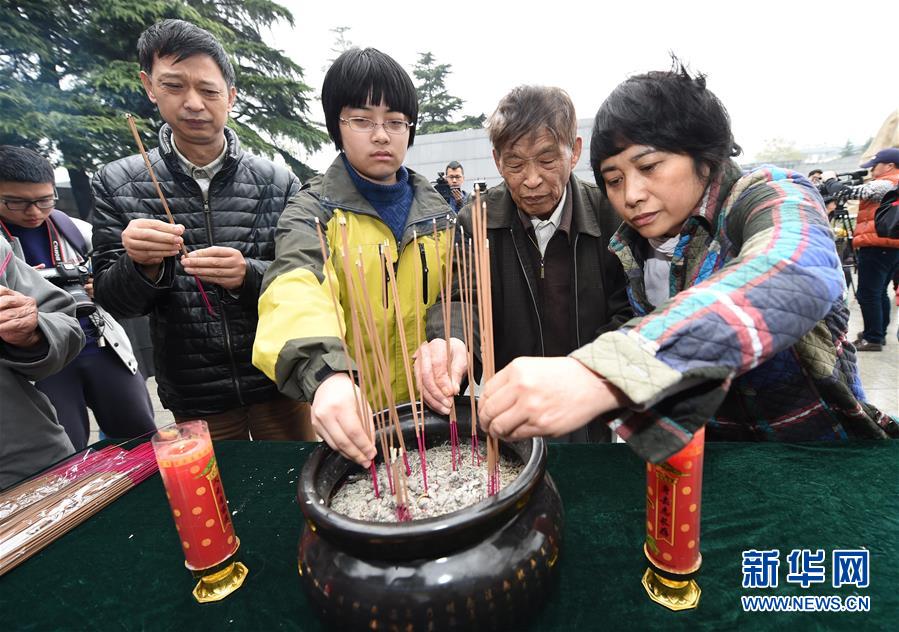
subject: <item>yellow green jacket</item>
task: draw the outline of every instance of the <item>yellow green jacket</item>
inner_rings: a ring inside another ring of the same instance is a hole
[[[408,352],[411,357],[423,337],[427,309],[440,302],[438,274],[444,274],[451,212],[447,204],[424,177],[408,171],[415,195],[400,244],[389,228],[354,185],[339,155],[323,175],[313,178],[289,202],[280,219],[276,237],[276,257],[264,276],[259,304],[259,320],[253,351],[253,364],[274,381],[284,395],[309,402],[321,382],[333,372],[355,370],[354,363],[347,364],[339,338],[340,330],[346,331],[352,359],[355,346],[361,343],[353,334],[349,299],[344,273],[344,263],[340,221],[345,218],[348,246],[348,261],[354,275],[360,247],[370,304],[382,341],[386,338],[393,393],[398,403],[410,400],[392,296],[384,296],[386,272],[380,262],[380,251],[386,244],[396,275]],[[335,313],[330,289],[324,280],[326,276],[336,284],[341,311],[340,321]],[[323,258],[315,222],[317,218],[325,234],[327,259]],[[362,341],[367,357],[374,357],[371,342],[363,332]],[[413,247],[413,233],[418,235],[419,249]],[[375,377],[372,367],[365,374]],[[383,403],[370,402],[376,409]],[[436,241],[434,234],[435,221],[438,231]]]

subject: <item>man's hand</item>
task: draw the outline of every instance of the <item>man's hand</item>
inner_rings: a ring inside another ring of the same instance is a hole
[[[202,281],[216,284],[228,290],[239,290],[243,285],[246,273],[246,261],[242,253],[234,248],[217,246],[192,251],[180,259],[186,273],[196,276]]]
[[[334,449],[346,457],[367,468],[376,454],[375,445],[368,435],[363,424],[371,425],[371,410],[366,402],[363,413],[366,421],[360,420],[357,408],[357,397],[358,387],[347,373],[335,373],[324,380],[317,389],[312,403],[311,412],[312,425],[316,432]]]
[[[457,203],[461,203],[463,199],[463,194],[460,188],[452,187],[450,190],[453,197]]]
[[[154,280],[158,275],[160,267],[165,257],[176,256],[180,251],[183,241],[184,226],[179,224],[174,225],[158,220],[144,218],[131,220],[128,225],[122,233],[122,242],[127,254],[136,264],[140,265],[143,272],[149,279]]]
[[[446,339],[435,339],[422,345],[416,352],[414,366],[416,381],[425,403],[434,410],[442,414],[449,414],[453,397],[459,393],[461,381],[468,370],[468,355],[464,342],[455,338],[450,338],[450,357],[448,362]]]
[[[31,347],[39,343],[42,335],[38,329],[38,309],[35,299],[0,285],[0,340],[12,346],[23,348]]]
[[[89,276],[87,281],[84,285],[85,291],[89,297],[93,300],[94,298],[94,294],[93,277]]]
[[[512,441],[538,436],[560,436],[583,426],[600,414],[626,406],[631,402],[614,386],[573,358],[565,357],[542,358],[530,357],[518,357],[486,383],[480,399],[479,413],[482,429],[490,435]]]

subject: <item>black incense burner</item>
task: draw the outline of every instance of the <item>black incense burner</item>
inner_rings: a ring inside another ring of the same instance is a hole
[[[524,628],[545,601],[557,575],[563,517],[562,504],[555,484],[545,470],[547,451],[544,439],[538,438],[500,445],[505,457],[524,463],[520,476],[494,496],[458,511],[437,517],[402,523],[389,523],[355,520],[330,509],[329,500],[350,474],[362,470],[322,443],[305,463],[298,485],[298,502],[306,523],[299,545],[299,570],[309,600],[327,625],[340,630],[504,630]],[[425,411],[426,445],[438,445],[449,441],[450,428],[446,417]],[[459,437],[470,437],[470,407],[467,399],[456,398]],[[416,445],[410,405],[398,408],[407,447]]]

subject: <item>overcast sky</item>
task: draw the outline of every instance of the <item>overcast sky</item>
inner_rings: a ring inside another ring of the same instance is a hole
[[[438,3],[315,2],[280,1],[294,13],[295,26],[275,29],[272,44],[284,50],[304,68],[306,80],[318,95],[335,36],[329,29],[348,25],[347,38],[359,47],[372,46],[390,54],[410,72],[420,52],[431,51],[439,62],[453,65],[446,85],[450,93],[465,100],[462,114],[490,113],[503,95],[518,84],[559,85],[571,95],[579,118],[592,117],[607,94],[630,74],[669,68],[671,50],[693,69],[707,74],[708,85],[729,109],[737,142],[744,148],[743,161],[753,157],[769,139],[781,138],[800,147],[862,143],[875,134],[888,115],[899,107],[899,1],[870,4],[814,2],[702,2],[647,0],[615,3],[520,0],[516,2],[448,0]],[[335,155],[332,147],[306,159],[312,167],[323,170]],[[323,122],[320,100],[313,104],[313,118]]]

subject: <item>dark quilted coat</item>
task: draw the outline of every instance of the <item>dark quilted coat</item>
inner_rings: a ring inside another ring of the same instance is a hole
[[[241,151],[236,134],[225,129],[228,147],[224,163],[210,185],[207,205],[198,184],[183,171],[171,144],[171,129],[165,124],[159,134],[160,147],[149,152],[151,163],[176,221],[185,226],[184,240],[188,251],[215,245],[235,248],[243,254],[247,262],[246,280],[237,297],[210,283],[204,285],[216,315],[209,314],[193,277],[186,274],[174,257],[166,260],[162,277],[156,285],[146,278],[124,252],[120,235],[131,220],[143,217],[168,221],[143,159],[138,154],[104,165],[92,180],[96,204],[93,218],[95,299],[116,316],[129,317],[150,314],[157,378],[161,403],[180,416],[212,414],[273,398],[278,393],[274,384],[250,363],[258,317],[257,304],[263,274],[274,257],[274,237],[278,220],[288,199],[299,189],[299,181],[289,170]]]

